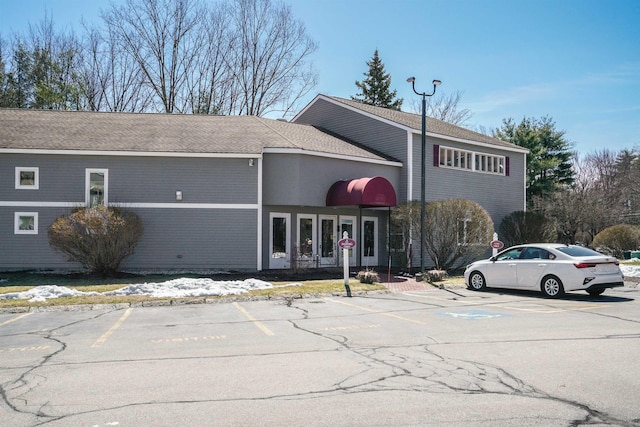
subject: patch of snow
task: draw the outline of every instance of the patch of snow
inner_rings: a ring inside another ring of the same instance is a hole
[[[154,297],[168,297],[173,298],[228,295],[235,295],[245,293],[252,290],[272,288],[273,284],[256,279],[249,279],[241,281],[217,281],[207,278],[181,278],[159,283],[132,284],[116,290],[103,293],[93,292],[81,292],[67,287],[54,285],[38,286],[24,292],[20,292],[0,294],[0,299],[27,299],[31,302],[41,302],[47,299],[67,297],[111,295],[109,296],[146,295]],[[300,286],[300,284],[293,284],[289,286]]]
[[[626,265],[621,263],[620,268],[623,274],[623,276],[630,277],[640,277],[640,268],[639,266],[631,265]],[[633,259],[636,260],[638,259]]]
[[[104,295],[149,295],[155,297],[173,297],[177,298],[184,297],[214,296],[225,295],[235,295],[245,293],[251,290],[264,289],[274,287],[270,283],[255,279],[249,279],[242,281],[217,281],[207,278],[196,279],[190,278],[180,278],[165,282],[157,283],[132,284],[120,289],[104,293]]]
[[[0,299],[29,299],[30,302],[41,302],[51,298],[84,296],[91,295],[101,295],[97,292],[83,292],[61,286],[52,285],[36,286],[28,291],[11,293],[0,294]]]

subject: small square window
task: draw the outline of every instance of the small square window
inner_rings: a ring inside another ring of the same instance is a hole
[[[32,189],[36,190],[39,189],[39,167],[15,167],[15,189]]]
[[[38,234],[38,212],[15,212],[15,234]]]

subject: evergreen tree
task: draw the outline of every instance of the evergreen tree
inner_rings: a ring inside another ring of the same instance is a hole
[[[376,48],[372,60],[366,62],[369,67],[368,72],[363,73],[366,78],[361,82],[356,80],[355,85],[360,89],[360,93],[351,97],[354,100],[365,104],[398,110],[400,111],[403,99],[396,99],[397,90],[390,91],[391,80],[390,75],[386,73],[384,65],[380,59],[378,50]]]
[[[517,126],[512,118],[503,120],[503,127],[493,131],[493,136],[500,139],[528,149],[527,162],[527,203],[531,207],[536,197],[550,197],[557,191],[565,186],[572,184],[574,179],[574,173],[571,160],[573,156],[570,143],[564,136],[565,132],[556,130],[554,121],[548,117],[537,119],[525,117]]]

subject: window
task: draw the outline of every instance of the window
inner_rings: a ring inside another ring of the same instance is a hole
[[[442,146],[440,145],[438,155],[439,161],[437,166],[458,169],[487,173],[502,175],[509,175],[505,166],[508,162],[508,157],[487,154],[458,149]]]
[[[38,234],[38,212],[15,212],[14,230],[15,234]]]
[[[15,167],[15,189],[32,189],[36,190],[39,189],[39,167]]]
[[[89,208],[101,205],[108,206],[108,169],[86,169],[86,192],[85,196],[86,200],[86,204]]]
[[[529,247],[525,251],[520,259],[533,260],[537,260],[542,259],[546,260],[555,258],[553,254],[544,249]]]
[[[496,259],[499,261],[520,259],[521,254],[523,250],[523,248],[515,248],[502,253],[497,255]]]

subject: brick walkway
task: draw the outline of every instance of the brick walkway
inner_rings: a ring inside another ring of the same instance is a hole
[[[391,281],[388,280],[390,279],[386,276],[379,278],[384,281],[381,284],[387,287],[390,291],[395,292],[420,291],[435,289],[437,288],[427,282],[418,282],[412,277],[395,276],[391,276]]]

